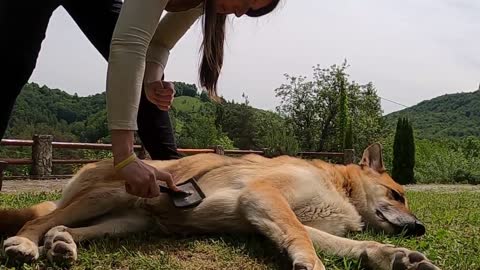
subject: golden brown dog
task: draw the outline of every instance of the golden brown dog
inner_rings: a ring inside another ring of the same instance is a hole
[[[165,233],[229,233],[258,232],[268,237],[282,249],[286,250],[293,263],[293,269],[325,269],[315,250],[315,245],[321,252],[344,257],[360,258],[366,265],[374,269],[408,269],[431,270],[438,269],[422,253],[371,241],[357,241],[342,237],[348,232],[360,231],[366,227],[393,234],[403,231],[411,235],[423,235],[426,229],[409,210],[402,186],[393,181],[384,170],[381,145],[374,143],[365,150],[360,164],[336,165],[317,160],[304,160],[286,156],[270,159],[255,155],[248,155],[238,158],[209,154],[198,154],[178,160],[160,161],[144,161],[156,167],[168,169],[180,183],[195,176],[207,199],[193,209],[179,209],[174,207],[166,194],[152,199],[137,198],[125,192],[123,179],[116,176],[111,161],[103,161],[85,166],[75,175],[64,189],[62,198],[55,202],[45,202],[27,209],[17,210],[3,210],[0,214],[0,230],[19,230],[16,235],[4,241],[6,255],[16,260],[29,261],[37,259],[42,250],[50,260],[65,260],[73,262],[77,257],[77,242],[103,236],[139,232],[153,226]],[[38,246],[43,241],[43,248]]]

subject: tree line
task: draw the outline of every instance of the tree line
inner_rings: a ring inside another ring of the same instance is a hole
[[[415,128],[416,121],[409,121],[406,117],[398,121],[396,130],[393,116],[383,117],[379,96],[373,82],[360,83],[350,79],[348,62],[327,67],[315,66],[310,77],[284,74],[285,81],[275,89],[275,94],[280,100],[279,105],[272,111],[258,109],[251,106],[248,96],[243,93],[241,101],[227,100],[221,97],[219,102],[211,101],[206,93],[198,90],[196,85],[183,82],[175,82],[176,95],[170,116],[179,148],[205,148],[220,145],[227,149],[241,149],[264,150],[269,157],[285,154],[294,155],[300,151],[328,151],[335,152],[350,148],[355,149],[357,160],[368,145],[374,142],[381,142],[384,147],[386,166],[396,180],[403,183],[420,182],[480,182],[480,172],[475,168],[480,168],[480,140],[476,136],[461,141],[448,138],[422,138]],[[53,89],[33,83],[28,83],[18,98],[5,138],[31,139],[34,134],[52,134],[55,141],[110,143],[107,125],[105,92],[80,98],[77,94],[71,95],[58,89]],[[109,157],[108,151],[103,152],[62,150],[54,152],[57,158],[96,158]],[[30,149],[8,148],[0,148],[0,156],[12,158],[28,157]],[[56,173],[64,173],[69,169],[57,165]],[[27,169],[18,168],[15,173],[27,173]],[[444,164],[441,169],[435,164]]]

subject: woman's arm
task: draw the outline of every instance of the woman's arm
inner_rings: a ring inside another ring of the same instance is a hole
[[[113,130],[137,130],[136,120],[142,82],[160,81],[168,60],[169,52],[195,21],[203,12],[201,5],[195,8],[185,11],[168,13],[159,21],[168,0],[125,0],[112,39],[107,76],[107,100],[109,128]]]
[[[111,131],[114,160],[114,164],[118,164],[133,154],[134,132],[137,128],[136,120],[144,75],[148,50],[154,66],[149,74],[153,74],[157,70],[157,75],[161,77],[166,63],[166,58],[157,56],[165,56],[165,50],[155,49],[155,44],[167,44],[166,49],[172,48],[167,45],[176,43],[162,42],[162,39],[175,41],[175,37],[181,37],[186,30],[181,20],[175,24],[168,23],[161,32],[157,28],[162,13],[168,0],[125,0],[113,34],[107,73],[107,108],[108,126]],[[127,191],[135,195],[145,197],[158,196],[158,187],[155,183],[156,176],[168,183],[171,188],[176,189],[173,184],[171,175],[163,171],[156,170],[137,159],[119,170],[126,179]],[[155,43],[151,42],[155,35]]]
[[[147,52],[146,67],[144,82],[147,83],[155,81],[161,81],[161,79],[169,57],[170,51],[189,29],[193,24],[203,13],[203,3],[198,6],[186,11],[168,13],[163,17],[158,25],[157,29]]]
[[[145,61],[148,48],[155,32],[159,21],[168,0],[125,0],[121,10],[119,16],[112,38],[107,74],[107,86],[106,84],[108,125],[111,130],[128,130],[132,131],[137,130],[136,120],[145,68]]]

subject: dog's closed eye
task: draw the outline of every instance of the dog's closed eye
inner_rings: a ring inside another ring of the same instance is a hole
[[[405,203],[405,199],[401,194],[396,191],[392,189],[390,189],[390,194],[393,199],[397,201],[402,203],[403,204]]]

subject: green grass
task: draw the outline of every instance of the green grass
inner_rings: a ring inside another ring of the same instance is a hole
[[[173,104],[173,106],[177,111],[190,112],[194,112],[198,111],[203,104],[202,103],[200,99],[192,97],[186,96],[181,96],[179,97],[175,97]]]
[[[281,253],[265,238],[253,235],[241,236],[232,236],[224,235],[212,237],[166,238],[147,233],[143,233],[125,238],[101,239],[79,245],[79,260],[71,269],[283,269],[291,269],[291,264],[286,255]],[[410,206],[427,227],[427,234],[420,238],[408,239],[363,233],[351,237],[358,239],[376,240],[417,250],[424,253],[439,266],[443,269],[468,270],[480,269],[480,192],[441,193],[437,192],[408,192]],[[39,194],[0,195],[0,207],[20,207],[44,200],[57,198],[59,194]],[[361,269],[356,261],[327,256],[319,254],[328,269]],[[36,263],[23,269],[57,269],[43,259]],[[0,269],[5,269],[6,258],[0,252]]]

